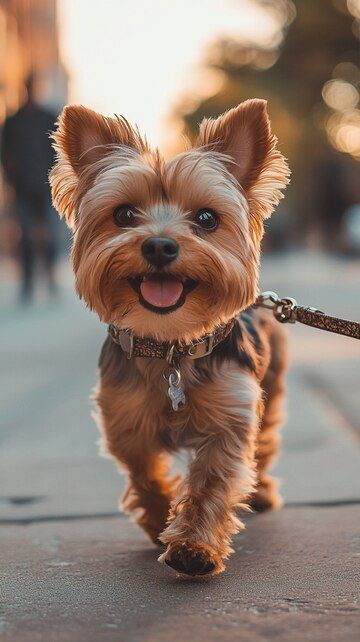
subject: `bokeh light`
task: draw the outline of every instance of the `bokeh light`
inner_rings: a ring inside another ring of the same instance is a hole
[[[360,0],[347,0],[347,7],[349,11],[352,15],[358,19],[360,19]]]
[[[360,111],[355,109],[341,113],[339,112],[334,113],[327,121],[326,127],[330,142],[339,151],[350,154],[355,159],[360,160]]]
[[[322,95],[325,102],[329,107],[335,110],[342,111],[353,108],[358,104],[359,98],[359,94],[357,90],[353,85],[346,81],[341,79],[336,79],[326,82],[322,91]]]

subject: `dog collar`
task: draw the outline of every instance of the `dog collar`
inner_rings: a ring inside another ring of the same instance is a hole
[[[191,359],[197,359],[208,355],[212,353],[213,349],[226,339],[233,328],[235,323],[235,318],[231,318],[226,324],[222,324],[216,327],[213,332],[205,334],[188,344],[185,344],[178,341],[172,342],[159,342],[149,337],[136,337],[130,329],[119,329],[114,325],[110,325],[108,329],[109,334],[113,341],[121,347],[129,359],[135,357],[164,359],[171,365],[176,363],[183,357],[188,357]]]

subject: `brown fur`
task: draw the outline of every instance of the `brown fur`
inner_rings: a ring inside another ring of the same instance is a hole
[[[119,346],[107,338],[100,360],[100,380],[97,393],[98,417],[105,448],[128,473],[129,483],[122,503],[154,542],[168,545],[160,559],[181,572],[192,574],[217,573],[224,569],[223,561],[231,552],[231,535],[242,527],[236,512],[250,504],[257,509],[275,508],[281,504],[274,482],[265,474],[278,448],[277,428],[281,418],[280,408],[285,360],[283,338],[270,316],[245,310],[254,302],[258,291],[258,265],[264,218],[269,216],[288,180],[288,170],[271,131],[264,101],[247,101],[216,120],[203,121],[196,146],[165,163],[123,118],[108,119],[82,107],[72,106],[65,109],[54,137],[59,159],[51,173],[53,202],[75,232],[72,257],[78,293],[101,320],[157,340],[190,342],[237,315],[236,325],[227,340],[215,348],[212,354],[199,360],[181,359],[180,370],[188,402],[177,412],[172,411],[166,392],[167,384],[162,375],[166,362],[154,359],[127,359]],[[142,242],[150,236],[165,236],[176,240],[181,252],[161,273],[196,281],[198,286],[186,297],[184,305],[163,316],[143,307],[127,279],[154,272],[141,253]],[[184,480],[168,479],[169,457],[181,447],[194,453]],[[209,234],[194,225],[194,213],[205,207],[217,211],[221,222],[216,232]],[[116,228],[112,215],[115,208],[124,203],[136,206],[137,226],[126,229]]]

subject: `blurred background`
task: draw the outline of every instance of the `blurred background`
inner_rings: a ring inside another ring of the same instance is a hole
[[[175,0],[0,0],[0,120],[1,144],[0,217],[0,506],[4,519],[26,518],[32,514],[70,514],[115,511],[119,484],[114,468],[97,457],[97,430],[90,417],[88,395],[96,380],[96,361],[106,330],[75,296],[68,258],[70,236],[51,206],[46,175],[53,160],[48,134],[66,102],[79,102],[107,114],[123,114],[168,156],[184,148],[184,134],[193,138],[204,115],[214,117],[248,97],[267,98],[273,129],[292,170],[292,181],[279,208],[267,226],[261,275],[262,286],[342,317],[360,319],[359,263],[360,259],[360,155],[359,60],[360,0],[194,0],[187,2]],[[344,469],[323,478],[317,474],[319,464],[316,453],[325,454],[338,470],[339,433],[350,435],[350,442],[360,434],[358,397],[359,359],[358,342],[298,326],[289,329],[293,363],[289,379],[291,424],[285,434],[286,459],[280,460],[279,470],[286,481],[284,493],[288,501],[305,501],[309,490],[316,499],[353,496],[354,481],[347,462],[348,482],[342,482]],[[302,477],[304,466],[312,466],[313,476]],[[295,459],[301,448],[306,459]]]

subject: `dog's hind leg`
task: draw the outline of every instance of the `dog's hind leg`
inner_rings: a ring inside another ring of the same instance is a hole
[[[267,473],[278,453],[280,444],[279,429],[284,421],[283,400],[285,387],[284,376],[287,361],[286,354],[286,348],[282,328],[272,328],[273,332],[270,338],[271,348],[271,361],[262,384],[264,392],[264,408],[259,430],[256,456],[258,475],[258,484],[255,492],[250,501],[251,506],[255,511],[273,510],[281,507],[283,502],[278,490],[278,481]]]

